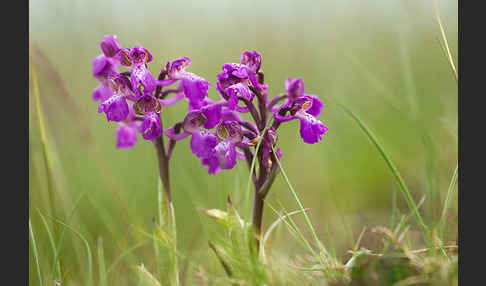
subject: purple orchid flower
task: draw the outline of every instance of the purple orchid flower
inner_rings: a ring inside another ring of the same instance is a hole
[[[182,91],[177,98],[177,100],[182,99],[181,93],[186,97],[189,102],[189,109],[200,109],[204,100],[208,96],[207,92],[211,84],[201,77],[193,73],[185,71],[186,69],[192,62],[190,58],[186,57],[182,57],[170,62],[168,61],[166,65],[166,71],[169,79],[158,83],[163,86],[173,84],[171,83],[179,82],[179,87],[178,89]]]
[[[328,129],[324,124],[307,111],[312,110],[312,106],[314,102],[316,102],[315,98],[307,95],[303,95],[293,100],[288,102],[281,107],[278,112],[275,113],[275,120],[280,123],[296,119],[300,119],[300,134],[305,143],[313,144],[319,141]],[[291,114],[286,115],[287,111]]]
[[[272,112],[279,110],[282,106],[291,104],[294,100],[300,97],[305,96],[309,97],[312,101],[312,105],[306,112],[316,117],[317,117],[321,114],[321,110],[323,106],[323,104],[317,96],[309,94],[305,94],[305,88],[303,80],[300,77],[295,79],[288,77],[285,82],[285,86],[287,99],[282,105],[273,107]]]

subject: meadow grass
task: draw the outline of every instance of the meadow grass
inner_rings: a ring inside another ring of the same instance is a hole
[[[217,55],[195,50],[194,67],[211,81],[222,60],[229,61],[248,45],[264,50],[263,67],[273,95],[282,90],[284,77],[302,75],[308,91],[319,95],[326,104],[320,119],[331,129],[322,141],[310,148],[299,141],[296,124],[283,129],[278,142],[283,152],[279,173],[266,201],[263,234],[258,252],[251,223],[250,177],[243,163],[230,172],[209,177],[189,153],[187,143],[179,142],[170,165],[174,194],[172,213],[167,211],[166,200],[157,172],[156,154],[151,145],[139,141],[134,149],[125,152],[114,149],[113,130],[95,113],[96,105],[90,101],[89,63],[96,49],[79,45],[99,38],[92,32],[78,31],[76,41],[67,32],[64,38],[75,46],[71,52],[80,59],[64,59],[57,47],[47,45],[43,37],[33,38],[41,47],[31,44],[29,115],[30,182],[29,187],[29,285],[417,285],[457,285],[457,145],[449,133],[457,117],[447,106],[456,106],[458,80],[452,50],[457,41],[447,41],[445,27],[435,4],[423,10],[427,20],[435,12],[436,22],[416,22],[423,27],[408,33],[368,19],[361,33],[351,32],[345,25],[338,30],[342,38],[330,32],[332,27],[312,30],[312,37],[299,34],[284,23],[276,24],[267,16],[224,10],[221,17],[229,27],[237,28],[241,20],[256,16],[270,31],[253,33],[259,27],[254,20],[239,39],[227,38],[227,46],[214,48]],[[291,22],[299,19],[311,28],[323,18],[283,1],[277,10]],[[185,46],[205,46],[198,37],[180,39],[163,30],[162,34],[179,44],[167,41],[163,45],[168,57],[192,51]],[[167,111],[168,124],[178,118],[182,108]],[[314,48],[286,41],[290,35]],[[389,11],[405,19],[400,9],[389,7]],[[69,70],[77,60],[82,63],[80,70]],[[324,6],[345,13],[348,8]],[[438,26],[440,45],[433,41]],[[149,37],[146,31],[136,38],[141,41]],[[364,15],[356,15],[355,23],[362,23]],[[214,42],[218,35],[211,33],[207,36]],[[340,20],[329,14],[330,23]],[[160,47],[154,39],[148,46]],[[60,17],[67,17],[59,7]],[[148,24],[156,21],[147,16]],[[326,37],[335,40],[331,46]]]

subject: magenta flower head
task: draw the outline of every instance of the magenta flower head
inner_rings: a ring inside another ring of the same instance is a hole
[[[323,105],[319,98],[313,95],[305,94],[305,88],[303,80],[299,77],[300,78],[293,79],[289,77],[286,79],[285,84],[286,94],[288,97],[287,103],[291,103],[297,98],[304,96],[310,97],[312,101],[312,105],[306,112],[316,117],[320,115],[321,111]]]
[[[114,35],[106,35],[104,40],[100,43],[100,47],[106,57],[110,57],[111,58],[115,57],[121,48],[116,36]]]

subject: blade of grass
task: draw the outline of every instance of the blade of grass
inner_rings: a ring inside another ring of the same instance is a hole
[[[141,278],[138,285],[143,285],[142,282],[146,282],[145,281],[149,283],[149,285],[156,286],[161,286],[160,282],[148,271],[147,270],[142,263],[139,267],[138,265],[137,268],[141,275]]]
[[[439,231],[441,239],[443,238],[444,232],[445,221],[447,217],[447,212],[450,207],[450,203],[455,192],[455,187],[457,179],[458,168],[457,164],[456,167],[450,182],[447,194],[445,199],[442,213],[439,226]]]
[[[30,53],[31,66],[32,82],[37,114],[39,125],[39,129],[43,156],[47,175],[46,177],[47,183],[47,187],[49,202],[49,209],[54,212],[54,192],[52,178],[52,171],[50,157],[48,153],[47,143],[47,139],[45,127],[44,118],[40,101],[40,95],[37,76],[35,68],[33,62],[32,58],[32,54]],[[55,229],[54,227],[54,232],[56,232]]]
[[[80,238],[85,245],[88,257],[88,285],[93,285],[93,281],[92,262],[92,254],[91,249],[87,240],[84,236],[75,229],[62,221],[56,218],[46,215],[49,218],[55,222],[62,225],[73,232],[75,234]]]
[[[260,136],[257,143],[250,169],[248,181],[246,190],[245,194],[246,193],[244,205],[246,205],[249,200],[249,199],[251,192],[250,193],[251,184],[253,180],[252,179],[255,168],[255,164],[257,160],[257,156],[263,137],[264,136]],[[268,126],[263,130],[262,134],[265,134],[266,130],[267,130]]]
[[[311,246],[310,244],[305,238],[302,233],[292,220],[290,216],[287,216],[287,219],[283,219],[282,221],[287,225],[288,229],[293,237],[299,242],[310,252],[316,257],[318,257],[317,253],[315,251]],[[267,203],[267,204],[276,215],[280,217],[282,216],[271,204]],[[285,209],[284,209],[282,205],[281,204],[282,212],[284,213],[284,217],[287,213]]]
[[[101,236],[98,239],[98,243],[97,247],[98,257],[99,277],[99,285],[102,286],[106,286],[107,284],[106,278],[107,278],[106,274],[106,270],[104,254],[103,245],[103,240]]]
[[[53,250],[54,256],[55,258],[57,251],[56,244],[54,238],[47,222],[42,214],[39,209],[37,209],[42,221],[48,235],[49,241]],[[54,276],[54,280],[59,281],[61,280],[61,275],[62,277],[61,271],[60,264],[58,260],[55,260],[55,269],[53,274]]]
[[[284,215],[280,215],[268,228],[263,237],[262,244],[262,246],[265,245],[265,244],[273,230],[284,220],[287,218],[296,214],[302,213],[302,210],[297,210],[288,213]],[[306,211],[310,209],[308,209],[303,210]]]
[[[403,231],[407,225],[408,222],[413,215],[413,212],[409,213],[409,214],[402,216],[402,218],[399,222],[394,231],[395,236],[396,235]],[[388,239],[382,252],[384,254],[391,244],[392,241]],[[418,210],[421,206],[422,206],[425,201],[426,196],[424,195],[417,205]]]
[[[371,84],[376,91],[384,95],[387,100],[389,104],[391,104],[394,108],[399,109],[400,105],[399,99],[391,94],[393,93],[369,70],[359,60],[356,56],[348,54],[346,57],[352,65],[356,67],[367,79]]]
[[[299,208],[303,213],[307,226],[311,232],[313,238],[316,245],[320,251],[322,251],[327,254],[327,250],[325,248],[320,242],[318,238],[315,230],[301,202],[291,184],[286,174],[280,161],[281,160],[276,160],[279,166],[281,172],[293,197],[297,203]],[[277,155],[272,145],[272,147],[272,152],[273,152],[276,157]],[[322,261],[322,259],[319,255],[320,260]]]
[[[112,262],[112,263],[108,268],[106,272],[106,277],[108,277],[108,276],[118,263],[121,262],[122,259],[127,256],[136,249],[142,246],[149,241],[143,241],[127,249],[118,256],[116,260]]]
[[[454,76],[456,81],[456,85],[458,82],[458,76],[456,68],[453,61],[449,47],[445,33],[444,29],[442,25],[437,6],[435,0],[432,0],[432,1],[434,8],[434,12],[440,28],[441,34],[444,44],[447,53],[448,61],[452,70]]]
[[[288,218],[293,215],[301,213],[302,211],[300,210],[293,211],[289,213],[284,213],[286,214],[282,215],[274,209],[271,205],[267,203],[272,210],[279,216],[270,226],[265,233],[261,242],[260,248],[261,250],[260,254],[262,259],[266,259],[265,252],[265,246],[268,239],[273,230],[283,221],[288,224],[286,220]],[[306,241],[305,245],[309,250],[313,251],[313,250],[309,243]],[[302,235],[300,239],[306,240],[304,239]],[[297,230],[293,229],[293,231],[297,232]],[[305,211],[310,210],[308,209],[307,209],[303,211]]]
[[[177,249],[177,233],[175,216],[174,209],[172,202],[170,202],[170,210],[169,208],[171,220],[170,218],[172,230],[171,231],[173,238],[172,243],[172,247],[170,248],[170,252],[172,264],[172,284],[170,285],[174,285],[178,286],[180,281],[179,280],[178,260]]]
[[[390,224],[390,228],[394,228],[396,221],[396,216],[398,212],[397,203],[397,191],[396,186],[394,183],[392,186],[392,212]]]
[[[39,258],[37,248],[35,237],[31,224],[31,220],[29,217],[29,231],[30,237],[33,253],[37,273],[39,281],[39,285],[43,286],[43,283],[40,266],[39,262]]]
[[[139,270],[139,283],[138,281],[137,286],[141,286],[143,282],[144,278],[144,265],[142,262],[140,266],[137,266],[137,270]]]
[[[349,109],[340,103],[336,102],[337,105],[358,124],[361,129],[373,144],[387,165],[393,176],[397,182],[404,197],[412,211],[417,221],[423,232],[423,235],[426,241],[429,242],[429,231],[422,218],[414,201],[412,196],[394,163],[391,159],[386,153],[384,149],[378,141],[376,137],[363,121]]]
[[[62,247],[64,240],[64,236],[66,231],[66,227],[63,227],[61,232],[60,235],[58,244],[56,248],[56,250],[51,269],[54,269],[54,265],[57,263],[60,263],[59,260],[60,251]],[[72,218],[74,215],[76,209],[81,199],[82,198],[83,198],[87,191],[84,191],[84,192],[80,194],[78,198],[75,202],[68,218],[67,219],[67,223],[70,223]]]

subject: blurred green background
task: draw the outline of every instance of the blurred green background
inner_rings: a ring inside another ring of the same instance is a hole
[[[302,76],[308,93],[317,95],[326,103],[320,118],[330,129],[319,144],[307,145],[300,139],[297,122],[286,123],[279,131],[279,144],[283,153],[282,163],[304,206],[310,208],[309,215],[323,243],[334,247],[343,258],[363,228],[390,224],[394,181],[384,162],[356,124],[336,106],[335,100],[342,102],[361,117],[375,133],[395,162],[417,201],[427,195],[421,211],[427,223],[436,222],[457,160],[457,86],[438,41],[440,30],[434,15],[432,2],[419,0],[373,1],[342,0],[336,1],[79,1],[30,0],[30,41],[34,47],[33,61],[39,80],[41,102],[45,117],[54,168],[56,202],[54,214],[87,237],[93,245],[98,237],[103,237],[107,260],[111,261],[125,249],[144,239],[135,229],[150,231],[153,217],[157,215],[157,165],[154,146],[140,137],[134,149],[122,150],[115,149],[115,123],[107,123],[104,114],[97,114],[98,104],[92,101],[91,94],[97,83],[91,75],[91,60],[100,53],[99,44],[104,35],[115,34],[124,48],[140,44],[150,50],[155,59],[148,67],[156,75],[167,60],[188,55],[192,60],[190,70],[214,84],[224,62],[238,62],[242,51],[255,49],[262,54],[265,78],[272,96],[284,91],[284,78]],[[204,264],[210,252],[206,241],[216,239],[221,229],[211,220],[198,212],[197,208],[225,208],[226,195],[230,194],[239,211],[248,219],[251,209],[243,204],[248,176],[247,165],[242,161],[232,170],[210,176],[190,150],[186,140],[177,144],[171,163],[171,176],[180,248],[191,255],[193,262]],[[38,235],[40,255],[48,255],[49,244],[37,212],[49,214],[46,174],[34,101],[30,94],[30,211],[33,226]],[[457,1],[441,0],[438,5],[454,60],[457,60]],[[82,247],[76,237],[68,236],[62,251],[63,259],[70,262],[69,276],[78,276],[85,268]],[[280,210],[280,203],[289,211],[297,208],[283,179],[279,175],[267,200],[274,207]],[[188,104],[182,103],[163,110],[165,127],[182,119]],[[291,256],[302,250],[283,230],[275,246]],[[455,197],[448,230],[450,239],[455,239],[457,224],[457,201]],[[151,262],[150,244],[136,251],[136,261]],[[364,246],[376,248],[379,240],[368,232],[363,241]],[[268,207],[264,215],[264,228],[277,217]],[[398,208],[405,214],[409,211],[399,192]],[[72,218],[68,219],[75,202],[83,193]],[[211,99],[219,98],[213,87],[209,92]]]

